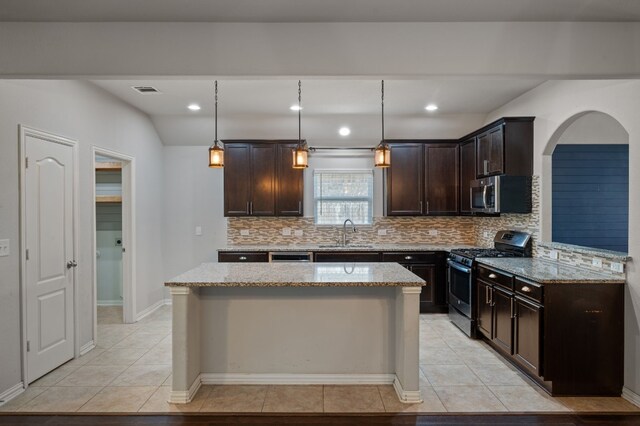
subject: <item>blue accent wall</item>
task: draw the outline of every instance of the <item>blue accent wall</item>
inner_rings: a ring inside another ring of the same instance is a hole
[[[629,151],[627,145],[557,145],[552,156],[552,241],[624,252],[628,251]]]

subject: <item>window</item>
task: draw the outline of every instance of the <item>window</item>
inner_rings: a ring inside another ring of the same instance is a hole
[[[315,170],[314,175],[314,196],[315,224],[320,225],[340,225],[347,219],[351,219],[356,225],[372,225],[373,199],[373,172],[369,170]]]

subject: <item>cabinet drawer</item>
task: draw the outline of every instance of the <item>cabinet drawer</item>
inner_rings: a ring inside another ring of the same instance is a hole
[[[218,262],[225,263],[254,262],[268,262],[268,252],[222,252],[218,254]]]
[[[379,262],[380,257],[378,252],[314,252],[314,258],[315,262],[335,262],[339,263],[344,262]]]
[[[510,290],[513,290],[513,276],[505,273],[490,269],[481,265],[478,265],[478,277],[487,282],[500,285]]]
[[[437,259],[437,255],[432,252],[391,252],[387,253],[382,253],[382,262],[394,262],[406,264],[413,263],[435,263]]]
[[[541,284],[515,277],[515,289],[516,293],[531,299],[540,303],[544,302],[543,301],[543,287]]]

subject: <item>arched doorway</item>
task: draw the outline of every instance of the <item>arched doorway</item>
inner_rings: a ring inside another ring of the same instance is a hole
[[[601,249],[628,252],[629,172],[629,134],[618,121],[609,115],[598,111],[588,111],[573,116],[567,120],[556,130],[547,147],[545,154],[551,156],[551,241]]]

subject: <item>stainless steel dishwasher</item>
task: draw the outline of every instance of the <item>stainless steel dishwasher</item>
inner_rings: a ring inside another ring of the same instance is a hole
[[[286,262],[290,263],[295,262],[313,262],[313,252],[269,252],[269,262],[276,263]]]

